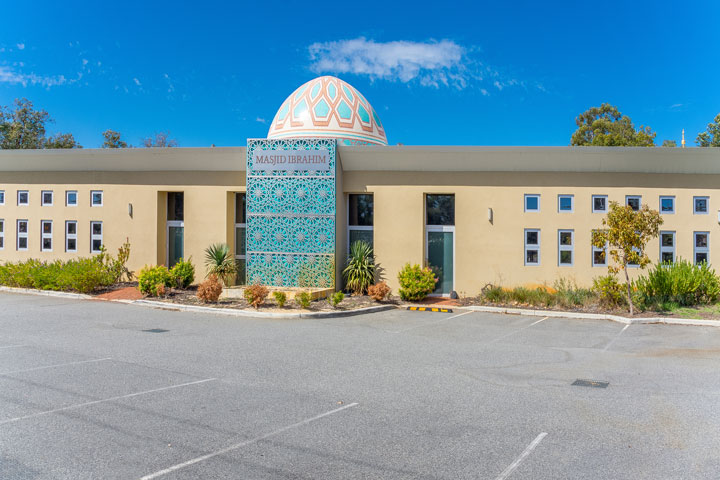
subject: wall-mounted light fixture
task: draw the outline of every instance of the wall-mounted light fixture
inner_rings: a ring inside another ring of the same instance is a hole
[[[488,208],[488,220],[492,225],[493,221],[493,210],[492,208]]]
[[[133,207],[132,203],[128,203],[128,214],[132,219],[133,215]]]

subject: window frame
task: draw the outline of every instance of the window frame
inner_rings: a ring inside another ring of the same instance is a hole
[[[541,251],[540,247],[541,241],[541,229],[529,228],[531,229],[524,229],[524,266],[540,266],[541,262]],[[533,250],[537,250],[537,262],[532,263],[528,262],[528,258],[527,253]],[[532,232],[537,233],[537,244],[528,244],[527,239],[527,235]]]
[[[638,211],[642,209],[642,195],[626,195],[625,198],[625,204],[626,206],[630,206],[629,204],[629,200],[634,199],[638,199],[638,209],[633,209],[633,211]]]
[[[346,245],[348,254],[350,249],[350,231],[368,231],[372,232],[373,236],[373,241],[371,245],[374,249],[374,194],[370,192],[364,192],[360,193],[347,193],[347,240]],[[350,225],[350,207],[351,203],[350,198],[351,195],[368,195],[372,197],[373,203],[373,225]]]
[[[70,253],[76,253],[78,250],[78,244],[77,239],[78,233],[77,226],[78,222],[75,220],[66,220],[65,223],[65,252]],[[75,249],[70,249],[68,245],[69,240],[75,239]],[[69,230],[69,225],[74,223],[75,227],[75,233],[70,235]]]
[[[558,198],[557,209],[558,213],[574,213],[574,194],[558,194]],[[564,198],[569,198],[570,200],[570,210],[562,210],[561,207],[561,200]]]
[[[4,242],[5,236],[5,220],[1,218],[0,219],[0,250],[4,250],[5,246],[5,240]]]
[[[41,252],[53,252],[53,220],[41,220],[41,237],[40,248]],[[45,232],[45,225],[50,225],[50,232],[48,233]],[[45,240],[49,240],[50,242],[50,247],[48,248],[45,247]]]
[[[575,258],[574,253],[574,229],[558,229],[558,234],[557,238],[558,246],[558,266],[563,267],[573,267]],[[571,245],[562,245],[561,240],[562,233],[567,233],[568,231],[571,235]],[[563,251],[571,251],[571,263],[562,263],[561,260]]]
[[[76,190],[66,190],[65,195],[65,206],[68,207],[77,207],[78,205],[78,191]],[[75,194],[75,201],[74,203],[70,203],[69,198],[70,194],[74,194],[73,193]]]
[[[693,231],[693,263],[698,266],[697,257],[697,253],[706,253],[706,261],[709,266],[710,260],[709,239],[710,231]],[[706,247],[697,247],[697,239],[698,235],[706,235]]]
[[[659,263],[664,263],[663,258],[663,253],[668,252],[672,252],[672,262],[670,263],[675,263],[677,258],[676,255],[676,240],[677,238],[676,231],[660,231],[658,236],[659,242]],[[663,245],[663,235],[672,235],[672,246],[668,247]]]
[[[104,232],[103,221],[90,221],[90,253],[100,253],[104,244],[103,236]],[[94,250],[93,245],[94,240],[96,240],[99,239],[100,241],[101,248],[97,250]],[[94,234],[93,226],[99,223],[101,232],[100,234]]]
[[[662,215],[675,214],[676,210],[676,197],[673,195],[663,195],[659,196],[659,213]],[[672,201],[672,210],[670,211],[663,211],[663,200],[668,200],[668,199]]]
[[[247,277],[247,242],[245,239],[245,254],[237,254],[238,238],[238,228],[243,228],[243,231],[247,238],[247,192],[236,192],[235,195],[236,196],[234,204],[234,219],[233,217],[235,247],[233,251],[234,257],[237,261],[243,261],[244,263],[245,274]],[[245,221],[244,223],[237,223],[238,215],[238,211],[237,204],[238,206],[237,195],[245,195],[245,202],[242,203],[245,205],[245,211],[243,216]],[[243,284],[247,283],[247,278],[237,279]]]
[[[18,190],[17,193],[17,206],[29,206],[29,190]],[[21,203],[20,198],[21,194],[24,194],[22,193],[26,194],[26,201],[25,203]]]
[[[0,190],[0,206],[4,206],[5,204],[5,190]]]
[[[29,251],[29,220],[25,219],[18,219],[16,222],[16,251]],[[20,239],[23,238],[26,240],[26,247],[21,249],[20,244]],[[20,232],[20,225],[23,221],[25,224],[25,232],[23,233]]]
[[[533,213],[539,213],[541,210],[541,194],[524,194],[524,212]],[[528,209],[527,204],[528,197],[529,198],[536,198],[537,200],[537,208],[535,209]]]
[[[90,205],[92,207],[100,207],[104,206],[104,194],[103,190],[91,190],[90,194],[91,198]],[[94,203],[94,198],[95,194],[99,194],[100,196],[100,201],[99,205]]]
[[[710,196],[693,196],[693,214],[696,215],[708,215],[710,210],[709,197]],[[704,212],[698,211],[696,202],[701,199],[704,199],[706,203],[706,211]]]
[[[594,245],[591,245],[591,267],[608,267],[609,243],[610,242],[606,242],[604,248],[599,248]],[[604,252],[604,263],[595,263],[595,252]]]
[[[54,192],[51,190],[42,190],[41,193],[41,206],[53,206],[54,204]],[[48,204],[45,200],[45,197],[46,193],[50,195],[50,201]]]
[[[608,195],[596,194],[595,194],[591,196],[591,212],[594,213],[607,213],[608,211]],[[595,199],[597,198],[601,198],[605,200],[605,205],[604,210],[599,210],[595,208]]]

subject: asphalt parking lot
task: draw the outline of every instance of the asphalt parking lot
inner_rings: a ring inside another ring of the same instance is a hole
[[[604,321],[542,318],[467,312],[439,313],[395,311],[338,319],[244,319],[160,310],[122,304],[2,293],[0,297],[0,479],[286,479],[507,479],[718,479],[720,463],[720,328],[621,324]],[[571,385],[577,379],[608,382],[608,387]]]

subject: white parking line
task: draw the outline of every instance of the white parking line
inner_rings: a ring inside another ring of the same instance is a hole
[[[0,421],[0,425],[15,422],[22,420],[50,414],[96,404],[118,400],[163,391],[212,381],[218,379],[212,378],[202,380],[150,390],[119,396],[78,404],[28,415]]]
[[[526,326],[513,331],[501,336],[494,339],[486,343],[494,343],[500,340],[508,337],[533,326],[542,322],[548,319],[549,317],[545,316],[547,317],[545,317],[530,324]]]
[[[111,358],[106,358],[96,359],[56,364],[50,365],[31,368],[6,372],[0,372],[0,376],[10,375],[12,374],[28,372],[59,367],[66,366],[97,362],[111,360]]]
[[[281,428],[277,430],[255,438],[231,445],[222,449],[193,459],[167,468],[145,476],[139,480],[151,480],[167,474],[206,460],[263,440],[287,431],[307,424],[341,411],[359,405],[355,402],[344,406],[324,413],[301,421]]]
[[[475,312],[471,311],[468,311],[462,313],[443,318],[436,321],[426,323],[419,325],[417,325],[403,329],[395,331],[387,331],[390,333],[401,333],[409,331],[415,329],[430,326],[452,319]]]
[[[0,346],[0,349],[17,348],[23,347],[27,347],[29,345],[10,345],[8,346]]]
[[[628,325],[625,325],[619,333],[609,341],[607,345],[603,348],[603,351],[607,351],[607,350],[614,342],[623,332],[630,327],[629,323]]]
[[[532,451],[543,439],[547,434],[545,431],[536,437],[513,463],[508,466],[495,480],[505,480],[520,464]]]

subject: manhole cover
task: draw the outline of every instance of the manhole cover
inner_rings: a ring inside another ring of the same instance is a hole
[[[577,379],[570,385],[575,386],[580,386],[596,388],[607,388],[610,382],[597,381],[591,380]]]
[[[156,328],[152,328],[154,329],[150,329],[142,330],[143,332],[152,333],[164,333],[170,331],[166,329]]]

